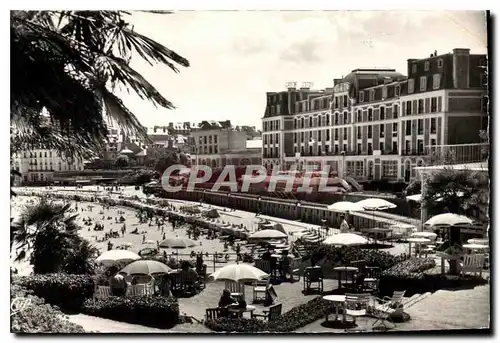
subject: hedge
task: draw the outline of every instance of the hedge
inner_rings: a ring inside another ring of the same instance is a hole
[[[221,318],[206,321],[205,325],[210,329],[217,332],[232,332],[245,333],[268,332],[291,332],[303,327],[325,316],[331,309],[332,303],[324,300],[320,297],[317,297],[304,304],[298,306],[283,314],[273,321],[264,321],[256,319],[241,318],[237,319]]]
[[[12,309],[12,304],[16,302],[29,300],[28,307],[18,312],[11,312],[11,332],[16,333],[85,333],[83,327],[68,321],[67,317],[62,312],[48,304],[46,304],[42,298],[32,295],[30,291],[17,284],[11,285],[11,311]]]
[[[13,283],[17,284],[33,292],[33,294],[43,299],[49,304],[58,306],[62,309],[74,311],[80,311],[82,305],[87,298],[91,298],[94,294],[95,286],[92,276],[88,275],[73,275],[58,273],[56,274],[37,274],[13,279]]]
[[[152,327],[163,328],[173,328],[179,321],[179,305],[176,298],[170,297],[165,297],[148,295],[139,297],[119,297],[111,296],[100,299],[96,298],[88,299],[84,304],[82,309],[83,313],[94,316],[135,324],[139,324]]]
[[[348,247],[350,246],[337,247],[329,245],[323,245],[323,244],[316,247],[311,253],[312,259],[318,261],[326,257],[328,261],[335,265],[348,265],[350,262],[360,260],[365,260],[367,266],[375,266],[380,268],[380,270],[385,270],[409,258],[408,255],[403,254],[395,256],[387,252],[371,249],[362,249],[358,247]]]
[[[483,278],[473,277],[464,278],[459,276],[436,274],[428,274],[424,272],[436,266],[436,264],[433,258],[425,258],[425,259],[413,257],[381,273],[379,285],[379,296],[392,296],[393,292],[397,290],[405,290],[405,296],[411,296],[415,294],[422,294],[428,292],[434,292],[440,289],[451,289],[465,287],[472,287],[488,283]]]

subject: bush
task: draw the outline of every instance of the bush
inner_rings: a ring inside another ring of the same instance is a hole
[[[48,303],[59,307],[66,310],[79,311],[85,300],[93,296],[95,287],[93,278],[89,275],[48,274],[36,274],[34,275],[21,277],[12,281],[17,284],[33,292],[33,294],[44,299]]]
[[[177,300],[172,297],[168,298],[164,297],[147,295],[139,297],[118,297],[112,296],[101,299],[93,298],[86,301],[83,306],[83,312],[89,315],[125,322],[160,328],[170,328],[175,326],[179,321],[179,306]]]
[[[16,333],[85,333],[84,329],[79,325],[69,322],[62,312],[45,303],[43,299],[33,295],[27,290],[18,285],[11,285],[11,304],[17,299],[23,298],[28,301],[29,307],[18,312],[11,313],[11,332]]]
[[[326,257],[328,261],[334,265],[348,265],[351,261],[364,260],[366,261],[367,266],[375,266],[380,268],[380,270],[385,270],[407,259],[407,255],[394,256],[389,253],[382,251],[370,249],[362,249],[358,247],[352,247],[346,246],[340,247],[336,247],[329,245],[318,245],[311,253],[312,258],[314,261],[318,261]]]
[[[254,319],[241,318],[237,319],[221,318],[214,320],[209,320],[204,324],[210,329],[219,332],[237,332],[244,333],[267,332],[292,332],[313,322],[325,316],[330,309],[331,303],[322,299],[322,297],[316,297],[308,302],[292,309],[273,321],[265,321]]]
[[[422,259],[416,258],[411,258],[383,272],[380,277],[379,290],[380,296],[391,296],[395,290],[406,290],[405,296],[411,296],[415,294],[422,294],[428,292],[434,292],[440,289],[454,289],[464,287],[472,287],[487,283],[487,281],[478,277],[463,278],[458,276],[435,274],[428,274],[424,272],[436,266],[435,261],[431,258]]]

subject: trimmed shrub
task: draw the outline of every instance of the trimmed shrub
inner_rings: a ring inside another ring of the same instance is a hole
[[[471,277],[463,278],[458,276],[435,274],[428,274],[424,272],[436,266],[436,264],[433,258],[427,258],[423,259],[414,257],[406,261],[402,262],[387,270],[381,273],[379,287],[379,292],[380,296],[391,296],[395,290],[406,290],[405,296],[411,296],[415,294],[420,294],[428,292],[434,292],[440,289],[452,289],[464,287],[473,287],[479,285],[486,284],[487,281],[478,277]]]
[[[12,304],[21,303],[29,304],[27,308],[15,312],[11,312],[11,332],[16,333],[85,333],[83,327],[68,321],[66,316],[60,311],[45,303],[43,299],[33,295],[27,290],[19,285],[11,285],[11,311],[12,309]]]
[[[380,268],[380,270],[385,270],[409,258],[408,255],[404,255],[404,254],[396,256],[387,252],[371,249],[362,249],[358,247],[352,247],[346,246],[340,247],[336,247],[329,245],[318,245],[311,253],[311,257],[314,261],[318,261],[326,257],[326,259],[334,265],[348,265],[351,261],[364,260],[366,261],[367,266],[376,266]]]
[[[308,302],[292,309],[271,322],[254,319],[242,318],[236,319],[222,318],[206,321],[205,325],[210,329],[217,332],[235,332],[244,333],[267,332],[292,332],[313,322],[325,316],[331,308],[332,304],[321,297],[316,297]]]
[[[93,278],[89,275],[50,274],[34,274],[36,275],[25,276],[14,279],[13,283],[17,284],[33,292],[33,294],[44,299],[48,303],[59,307],[66,310],[79,311],[85,300],[92,297],[94,293],[95,287]]]
[[[159,328],[173,328],[179,321],[179,306],[176,298],[170,297],[168,298],[164,297],[147,295],[149,296],[131,297],[118,297],[112,296],[101,299],[93,298],[86,301],[83,306],[83,311],[85,314],[119,321]]]

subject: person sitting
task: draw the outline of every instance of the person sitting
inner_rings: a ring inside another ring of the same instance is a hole
[[[294,256],[289,254],[287,250],[283,250],[282,253],[280,260],[280,276],[285,279],[287,278],[287,274],[292,274],[291,267],[292,265],[294,260]]]
[[[110,270],[110,274],[112,275],[109,280],[109,285],[110,285],[113,296],[117,296],[121,297],[126,295],[127,286],[128,286],[126,281],[123,275],[119,273],[118,272],[118,268],[113,266]]]
[[[220,313],[221,317],[229,317],[230,313],[228,309],[230,306],[238,303],[238,301],[232,297],[230,291],[226,289],[224,289],[221,297],[219,301],[218,305],[221,310]]]

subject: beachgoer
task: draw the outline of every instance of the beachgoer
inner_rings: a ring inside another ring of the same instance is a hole
[[[346,233],[348,232],[350,227],[346,220],[344,215],[341,215],[340,218],[341,219],[340,230],[341,233]]]
[[[125,296],[127,288],[127,283],[124,277],[124,276],[119,273],[118,272],[118,268],[114,267],[113,266],[110,270],[111,275],[112,275],[109,280],[109,285],[110,285],[113,296]]]

